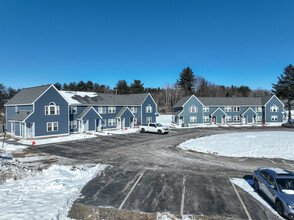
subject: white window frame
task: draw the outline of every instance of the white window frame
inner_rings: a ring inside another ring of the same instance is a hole
[[[190,122],[197,122],[197,116],[190,116]]]
[[[152,113],[152,107],[149,103],[146,107],[146,113]]]
[[[71,126],[71,129],[77,129],[77,120],[72,121],[70,122]]]
[[[116,107],[114,106],[109,106],[108,108],[108,112],[109,114],[113,114],[116,113]]]
[[[278,115],[271,115],[271,121],[278,121]]]
[[[55,132],[59,130],[58,122],[47,122],[47,132]]]
[[[98,113],[101,114],[106,114],[106,107],[100,106],[98,108]]]
[[[108,119],[108,126],[111,127],[116,126],[117,125],[116,120],[117,119]]]
[[[262,117],[263,116],[260,115],[256,116],[256,121],[262,121]]]
[[[276,105],[272,105],[270,108],[270,112],[279,112],[279,107]]]
[[[240,112],[240,106],[234,106],[233,109],[234,112]]]
[[[226,117],[225,115],[225,120],[228,121],[232,121],[232,116],[231,115],[227,115]]]
[[[262,112],[262,107],[256,107],[255,110],[257,112]]]
[[[225,112],[232,112],[232,107],[230,106],[225,106],[224,109]]]
[[[146,120],[147,125],[148,124],[152,123],[152,117],[147,117]]]
[[[209,122],[209,116],[204,116],[203,118],[203,122]]]
[[[198,111],[198,107],[193,104],[193,106],[192,104],[189,108],[189,113],[197,113]]]
[[[71,113],[73,114],[77,114],[77,106],[72,106],[71,109]]]
[[[45,115],[55,115],[59,115],[60,113],[60,107],[55,104],[54,102],[50,102],[48,106],[45,106]],[[51,113],[51,108],[53,109],[54,113],[52,114]]]
[[[203,107],[203,112],[209,112],[209,107]]]
[[[134,106],[130,108],[131,112],[133,113],[137,113],[137,108],[138,107]]]
[[[240,119],[241,119],[239,115],[234,115],[233,117],[233,121],[240,121]]]

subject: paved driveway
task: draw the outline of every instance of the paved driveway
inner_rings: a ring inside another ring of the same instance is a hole
[[[209,216],[215,218],[244,219],[278,219],[275,215],[238,187],[234,188],[228,178],[241,178],[247,175],[252,175],[252,171],[258,167],[265,166],[276,166],[293,170],[294,162],[278,159],[227,158],[214,155],[180,151],[176,146],[189,139],[207,135],[235,132],[275,130],[293,131],[293,129],[279,128],[200,128],[194,129],[171,130],[169,134],[163,135],[140,133],[124,135],[100,136],[94,139],[79,141],[38,146],[33,146],[40,151],[74,159],[80,162],[99,163],[108,164],[112,166],[107,168],[104,174],[93,179],[82,189],[82,197],[74,203],[94,207],[112,207],[116,210],[136,210],[147,213],[166,212],[174,214],[188,214]]]

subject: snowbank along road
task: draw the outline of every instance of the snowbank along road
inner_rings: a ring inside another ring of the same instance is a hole
[[[74,159],[81,162],[109,164],[113,166],[106,169],[104,175],[89,182],[82,190],[82,197],[76,201],[70,213],[71,218],[83,218],[96,215],[92,211],[99,206],[100,219],[103,213],[103,207],[112,207],[104,217],[110,219],[118,216],[122,219],[131,219],[137,212],[132,210],[149,213],[166,212],[178,215],[192,214],[197,220],[197,216],[208,216],[214,219],[279,219],[279,217],[244,191],[230,182],[230,178],[237,178],[250,177],[254,169],[261,167],[278,167],[294,171],[294,161],[279,159],[251,158],[235,158],[223,157],[212,154],[199,153],[180,150],[177,146],[190,139],[209,135],[236,132],[285,131],[293,131],[293,129],[270,127],[266,128],[224,128],[172,129],[169,134],[163,135],[139,133],[124,135],[100,136],[96,138],[72,142],[51,144],[31,147],[40,151]],[[154,215],[147,215],[143,218],[141,215],[141,219],[153,219]],[[126,209],[131,211],[126,214]],[[233,149],[235,143],[231,143]],[[85,207],[83,212],[81,207]]]

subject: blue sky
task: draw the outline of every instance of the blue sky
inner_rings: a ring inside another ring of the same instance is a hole
[[[124,79],[131,84],[135,78],[141,80],[145,87],[163,87],[166,83],[173,84],[179,78],[179,74],[183,68],[190,66],[195,73],[214,83],[229,86],[233,84],[238,86],[247,85],[253,89],[262,88],[271,90],[271,83],[276,83],[277,77],[287,65],[293,64],[294,50],[294,15],[293,11],[294,1],[290,0],[277,1],[263,0],[225,0],[221,1],[197,0],[187,1],[159,0],[125,1],[53,0],[0,0],[0,83],[15,88],[29,87],[58,82],[86,81],[88,80],[113,87],[118,80]]]

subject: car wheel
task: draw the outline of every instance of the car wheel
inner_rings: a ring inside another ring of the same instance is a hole
[[[140,133],[145,133],[145,129],[143,127],[140,131]]]
[[[277,199],[275,206],[276,207],[276,211],[277,211],[279,215],[283,216],[284,214],[283,206],[281,202],[278,200]]]
[[[158,134],[162,134],[162,131],[160,130],[158,130]]]
[[[259,186],[258,180],[256,179],[254,179],[254,184],[253,185],[256,192],[259,192],[260,191]]]

